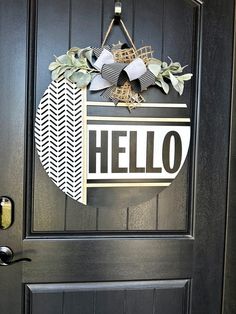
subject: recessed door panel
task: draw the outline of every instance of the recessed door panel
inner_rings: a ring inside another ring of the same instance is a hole
[[[122,201],[125,196],[124,189],[118,187],[112,196],[109,189],[101,189],[97,192],[93,187],[88,192],[92,197],[93,205],[85,206],[67,196],[56,187],[47,176],[36,153],[33,172],[34,182],[33,197],[31,210],[28,214],[29,218],[28,231],[39,233],[51,232],[62,233],[87,233],[154,232],[189,233],[191,228],[192,206],[193,199],[192,186],[194,179],[193,167],[195,160],[195,148],[193,144],[195,140],[197,123],[197,91],[196,84],[198,77],[199,64],[200,6],[191,1],[179,1],[177,8],[174,0],[163,1],[149,1],[142,11],[143,1],[124,3],[122,17],[134,39],[136,46],[151,45],[155,51],[153,55],[168,62],[168,56],[184,65],[188,65],[188,71],[194,74],[193,80],[187,83],[182,98],[173,90],[167,95],[153,87],[144,93],[145,102],[171,104],[187,104],[188,115],[191,119],[191,141],[187,158],[180,172],[169,187],[161,192],[158,188],[149,195],[145,188],[129,188],[127,193],[132,195],[132,199],[138,198],[134,205]],[[38,0],[37,5],[37,13],[36,36],[37,46],[35,52],[37,69],[35,80],[36,108],[39,103],[43,93],[50,81],[50,73],[47,66],[52,60],[54,55],[60,55],[67,51],[70,46],[99,46],[109,24],[109,19],[113,4],[108,1],[102,2],[90,0],[90,6],[97,15],[88,18],[88,4],[80,4],[76,1],[62,1],[56,6],[54,1]],[[141,106],[130,113],[125,107],[120,108],[88,106],[88,115],[112,116],[117,115],[124,117],[159,117],[163,115],[161,108],[146,108]],[[110,44],[126,40],[123,33],[116,25],[108,39]],[[105,102],[100,92],[88,92],[88,101]],[[102,207],[100,197],[107,199]],[[143,25],[144,19],[146,24],[144,29]],[[170,115],[174,113],[170,110]]]

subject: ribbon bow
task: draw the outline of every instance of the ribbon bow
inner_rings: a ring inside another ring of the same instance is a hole
[[[117,62],[113,54],[108,47],[102,49],[98,48],[93,49],[96,57],[97,55],[97,59],[93,66],[102,73],[97,75],[93,78],[90,87],[90,91],[96,91],[108,88],[113,86],[116,87],[122,86],[128,81],[132,88],[135,93],[140,93],[145,90],[151,85],[155,84],[155,76],[152,72],[148,70],[142,58],[138,56],[129,63],[121,62]]]

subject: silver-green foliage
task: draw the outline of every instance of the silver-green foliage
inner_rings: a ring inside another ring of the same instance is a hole
[[[184,82],[190,80],[193,74],[189,73],[181,75],[180,74],[182,73],[186,66],[182,67],[180,63],[178,62],[173,62],[170,57],[170,62],[169,66],[166,62],[163,62],[155,58],[154,58],[149,61],[148,65],[148,69],[155,75],[156,79],[155,84],[156,82],[156,85],[163,89],[166,94],[170,93],[169,92],[169,84],[167,83],[171,82],[172,85],[175,90],[181,95],[183,94],[184,88]]]
[[[50,63],[49,70],[52,71],[52,80],[56,80],[62,75],[67,79],[77,84],[78,88],[82,88],[87,86],[93,78],[93,73],[98,71],[90,67],[90,64],[92,64],[92,58],[93,50],[89,47],[82,49],[76,47],[72,47],[67,53],[67,54],[56,57],[54,62]]]

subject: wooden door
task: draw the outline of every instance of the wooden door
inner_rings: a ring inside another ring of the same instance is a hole
[[[145,93],[146,102],[187,104],[191,121],[191,143],[188,157],[181,171],[171,186],[138,205],[110,207],[84,206],[66,196],[53,184],[46,174],[35,151],[33,129],[36,110],[43,93],[50,81],[48,66],[54,55],[61,55],[73,46],[99,46],[112,17],[114,8],[113,1],[105,0],[31,0],[10,0],[0,2],[1,77],[0,152],[0,194],[10,197],[14,202],[14,222],[10,229],[1,230],[1,245],[9,246],[15,253],[15,258],[26,257],[31,258],[32,262],[23,262],[0,268],[0,314],[71,314],[75,313],[176,314],[217,314],[221,312],[227,182],[227,172],[229,136],[233,29],[233,1],[168,0],[124,1],[122,16],[138,47],[145,44],[153,47],[156,56],[166,61],[168,56],[190,66],[189,70],[194,74],[194,79],[186,85],[185,93],[181,98],[173,91],[166,95],[156,88]],[[131,113],[134,117],[162,114],[149,109],[139,108]],[[115,27],[109,39],[110,44],[125,39],[119,27]],[[99,94],[87,93],[90,101],[104,101]],[[122,116],[131,115],[125,108],[110,109],[109,114],[117,109]],[[95,109],[91,108],[91,114],[97,115]],[[107,191],[104,197],[110,198]]]

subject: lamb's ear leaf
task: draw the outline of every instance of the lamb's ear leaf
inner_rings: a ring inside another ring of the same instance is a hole
[[[157,64],[162,65],[162,61],[156,58],[150,58],[149,62],[147,63],[150,64]]]
[[[156,80],[155,83],[156,85],[162,88],[162,86],[161,82]]]
[[[161,70],[161,65],[157,63],[149,63],[151,64],[147,64],[149,65],[147,66],[150,71],[157,77]]]
[[[85,87],[90,83],[91,79],[91,75],[88,73],[83,73],[83,76],[79,82],[77,82],[77,87],[79,88],[83,88]]]
[[[72,49],[71,47],[67,53],[67,55],[70,55],[79,53],[79,52],[81,49],[77,47],[72,47]]]
[[[175,89],[175,85],[177,85],[179,81],[178,80],[170,71],[169,73],[169,79],[170,79],[173,86]]]
[[[51,76],[52,81],[57,80],[60,75],[59,73],[61,69],[61,66],[56,69],[52,71]]]
[[[85,52],[85,57],[87,58],[90,63],[91,65],[93,61],[92,62],[93,50],[91,47],[90,49]]]
[[[174,87],[174,89],[179,93],[180,97],[183,93],[184,89],[184,82],[178,81],[178,85],[177,83]]]
[[[88,73],[79,72],[75,72],[71,75],[70,80],[73,82],[75,82],[78,88],[83,88],[85,87],[90,83],[91,79],[91,75]]]
[[[52,71],[58,68],[60,65],[59,63],[54,61],[55,62],[51,62],[49,65],[48,69],[51,71]]]
[[[170,93],[169,92],[169,87],[168,83],[167,83],[163,80],[161,81],[162,87],[163,89],[166,94]]]
[[[159,75],[159,76],[155,83],[157,84],[155,85],[157,85],[163,89],[166,94],[170,93],[169,92],[169,87],[168,83],[166,83],[161,75]]]
[[[67,69],[64,74],[64,77],[69,80],[70,80],[70,78],[72,75],[77,69],[75,68],[69,68],[71,69]]]
[[[65,54],[66,55],[62,55],[58,57],[56,57],[57,62],[58,62],[64,65],[70,65],[71,67],[72,63],[71,58],[69,55]]]
[[[165,62],[162,63],[162,68],[165,69],[168,67],[168,64]]]
[[[88,66],[86,58],[85,58],[81,56],[80,58],[73,58],[72,63],[74,64],[72,65],[78,68],[86,67]]]
[[[187,81],[191,79],[193,75],[194,74],[188,73],[180,76],[178,76],[178,80],[183,81]]]

